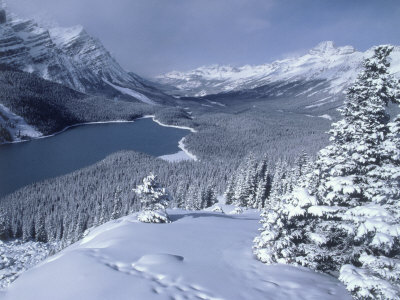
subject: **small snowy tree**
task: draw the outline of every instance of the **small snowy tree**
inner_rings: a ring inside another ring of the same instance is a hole
[[[47,242],[47,234],[45,226],[45,217],[44,212],[41,213],[39,212],[35,222],[35,237],[37,241],[43,242]]]
[[[235,189],[234,191],[236,180],[236,175],[234,172],[228,181],[226,190],[224,194],[224,196],[226,200],[226,204],[230,205],[231,204],[234,202]]]
[[[5,212],[0,211],[0,239],[6,239],[8,237],[7,234],[7,216]]]
[[[214,188],[215,187],[209,186],[207,186],[204,190],[202,194],[202,200],[203,206],[202,204],[202,209],[207,208],[212,206],[216,203],[218,202]]]
[[[111,216],[111,220],[115,220],[121,217],[122,215],[122,199],[121,197],[122,191],[118,186],[117,189],[115,193],[114,192],[113,203],[113,210]]]
[[[157,176],[151,174],[143,179],[143,184],[139,186],[134,190],[138,196],[140,200],[142,210],[140,214],[139,212],[138,219],[139,221],[147,223],[170,223],[169,217],[165,209],[169,206],[170,197],[165,188],[162,188],[157,181]]]
[[[266,157],[259,161],[256,160],[253,154],[251,154],[245,158],[237,170],[232,176],[228,182],[227,188],[224,194],[226,200],[226,204],[231,204],[242,207],[255,208],[263,207],[266,199],[269,195],[271,187],[271,179],[268,171],[268,161]]]

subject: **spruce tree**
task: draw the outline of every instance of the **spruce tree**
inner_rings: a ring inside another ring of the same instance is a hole
[[[327,272],[340,272],[340,278],[357,299],[396,299],[400,298],[399,267],[400,252],[399,241],[400,232],[399,199],[399,180],[400,176],[399,159],[399,118],[395,118],[392,123],[387,112],[387,106],[389,102],[399,103],[399,84],[388,73],[388,57],[393,48],[389,46],[376,47],[373,57],[364,61],[364,70],[358,77],[357,81],[348,89],[344,106],[340,111],[344,119],[332,125],[330,145],[320,151],[316,164],[316,171],[301,176],[297,185],[281,205],[263,213],[263,226],[261,235],[255,239],[255,254],[261,260],[267,263],[279,262],[296,264]]]
[[[8,220],[7,219],[7,214],[4,212],[0,211],[0,239],[4,239],[8,238],[7,229]]]
[[[134,190],[138,196],[140,200],[142,212],[139,214],[138,218],[141,222],[152,223],[169,223],[170,221],[169,217],[165,209],[169,206],[170,197],[165,188],[162,188],[158,182],[156,175],[151,174],[143,179],[143,184],[139,186]]]
[[[111,214],[111,220],[115,220],[121,217],[122,215],[122,199],[121,197],[122,191],[118,186],[117,189],[115,193],[114,192],[113,203],[113,210]]]
[[[233,173],[229,180],[228,179],[227,187],[224,194],[226,204],[229,205],[233,204],[234,200],[235,190],[236,177],[236,173]]]
[[[44,212],[39,212],[39,214],[36,218],[35,225],[35,237],[37,241],[42,242],[47,242],[47,234],[45,226],[45,219]]]

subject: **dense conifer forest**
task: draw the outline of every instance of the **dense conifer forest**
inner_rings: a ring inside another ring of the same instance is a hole
[[[330,120],[315,113],[310,115],[290,104],[290,98],[252,98],[228,100],[224,95],[215,106],[205,98],[177,100],[177,107],[152,106],[88,96],[28,74],[3,67],[0,73],[0,80],[3,103],[47,135],[75,123],[121,119],[130,120],[150,114],[162,123],[190,127],[195,130],[185,138],[185,147],[197,157],[199,161],[168,162],[145,154],[127,151],[116,153],[91,166],[64,176],[35,183],[1,199],[0,232],[2,238],[51,243],[59,250],[80,239],[93,227],[143,209],[145,222],[155,217],[153,210],[145,209],[152,202],[136,191],[165,187],[169,197],[158,209],[163,211],[154,218],[168,223],[168,217],[164,213],[165,207],[198,210],[213,206],[217,201],[217,196],[223,194],[227,203],[237,206],[238,211],[249,208],[261,210],[262,220],[261,234],[254,241],[254,253],[262,262],[296,264],[338,276],[357,299],[394,299],[398,296],[399,256],[398,211],[399,117],[389,113],[388,104],[399,104],[399,84],[387,73],[388,61],[391,47],[384,46],[376,48],[374,57],[365,61],[363,71],[354,85],[348,89],[344,106],[338,110],[341,120],[333,124],[329,132]],[[9,139],[6,128],[0,128],[4,140]],[[337,114],[329,110],[330,118],[336,118]]]

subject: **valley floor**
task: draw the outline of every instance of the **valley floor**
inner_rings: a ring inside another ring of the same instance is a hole
[[[105,224],[93,230],[81,241],[73,245],[21,275],[0,297],[8,300],[25,299],[57,300],[70,299],[100,300],[117,299],[227,299],[231,300],[284,299],[351,299],[343,285],[335,278],[310,271],[306,269],[283,265],[267,266],[253,258],[251,248],[253,239],[259,226],[259,212],[250,210],[238,215],[229,214],[233,207],[224,206],[225,214],[208,211],[191,212],[179,210],[168,210],[173,222],[169,224],[146,224],[137,222],[135,214]]]

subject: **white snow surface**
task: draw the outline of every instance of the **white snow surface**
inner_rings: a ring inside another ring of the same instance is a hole
[[[196,130],[190,127],[175,125],[170,125],[162,123],[158,120],[154,118],[156,117],[153,115],[147,115],[142,117],[143,118],[152,118],[154,122],[155,122],[161,126],[174,128],[181,129],[189,130],[190,132],[194,133],[198,132]]]
[[[326,119],[330,121],[334,120],[333,119],[330,115],[326,114],[322,114],[324,115],[321,115],[318,117]]]
[[[104,80],[106,83],[122,93],[133,97],[138,100],[144,103],[152,105],[155,105],[156,103],[146,96],[140,93],[129,88],[121,87],[113,84],[105,80]]]
[[[0,122],[9,132],[13,138],[13,141],[21,141],[23,136],[24,137],[37,138],[42,136],[42,133],[40,132],[34,127],[26,123],[26,122],[22,117],[15,114],[5,106],[2,104],[0,104]]]
[[[192,159],[186,152],[182,150],[182,151],[177,152],[177,153],[165,155],[158,157],[164,160],[172,163],[173,162],[178,162],[188,160],[192,160]]]
[[[196,161],[198,160],[197,156],[189,152],[186,148],[184,143],[185,139],[185,137],[179,141],[178,146],[182,151],[172,154],[160,156],[161,159],[171,162],[178,162],[186,160],[192,160]],[[196,130],[190,127],[181,126],[175,125],[169,125],[162,123],[156,119],[154,115],[148,115],[141,117],[144,118],[150,118],[159,125],[164,127],[168,127],[180,129],[188,130],[193,133],[194,133],[198,132]]]
[[[80,37],[80,35],[85,34],[84,29],[81,25],[75,25],[77,26],[67,27],[69,28],[59,27],[51,28],[49,29],[49,33],[54,43],[58,45],[64,46],[69,44]]]
[[[178,162],[187,160],[191,160],[198,161],[198,160],[197,156],[189,152],[185,147],[184,140],[185,142],[185,137],[179,141],[178,146],[182,151],[180,151],[174,154],[165,155],[158,157],[160,158],[167,161],[172,162]]]
[[[5,300],[30,299],[52,300],[83,299],[87,300],[176,299],[226,299],[231,300],[284,299],[351,299],[345,288],[337,279],[302,268],[284,265],[265,265],[254,258],[252,252],[252,241],[259,227],[259,211],[249,210],[239,215],[229,215],[208,211],[191,212],[178,210],[167,210],[173,223],[167,224],[148,224],[138,222],[134,214],[105,224],[93,230],[81,241],[71,246],[21,275],[0,297]],[[229,212],[235,208],[224,206],[224,211]]]
[[[363,52],[358,51],[351,46],[346,46],[338,47],[331,41],[322,42],[302,56],[288,58],[261,65],[247,65],[239,67],[228,65],[217,65],[203,66],[193,70],[187,71],[174,71],[157,76],[155,80],[161,83],[170,85],[176,87],[181,95],[192,96],[204,96],[211,94],[248,89],[252,89],[266,85],[273,82],[292,82],[298,80],[328,80],[329,86],[325,91],[332,95],[339,93],[355,80],[362,67],[362,60],[373,55],[373,48]],[[396,77],[400,78],[400,47],[396,46],[391,55],[391,66],[390,70]]]

